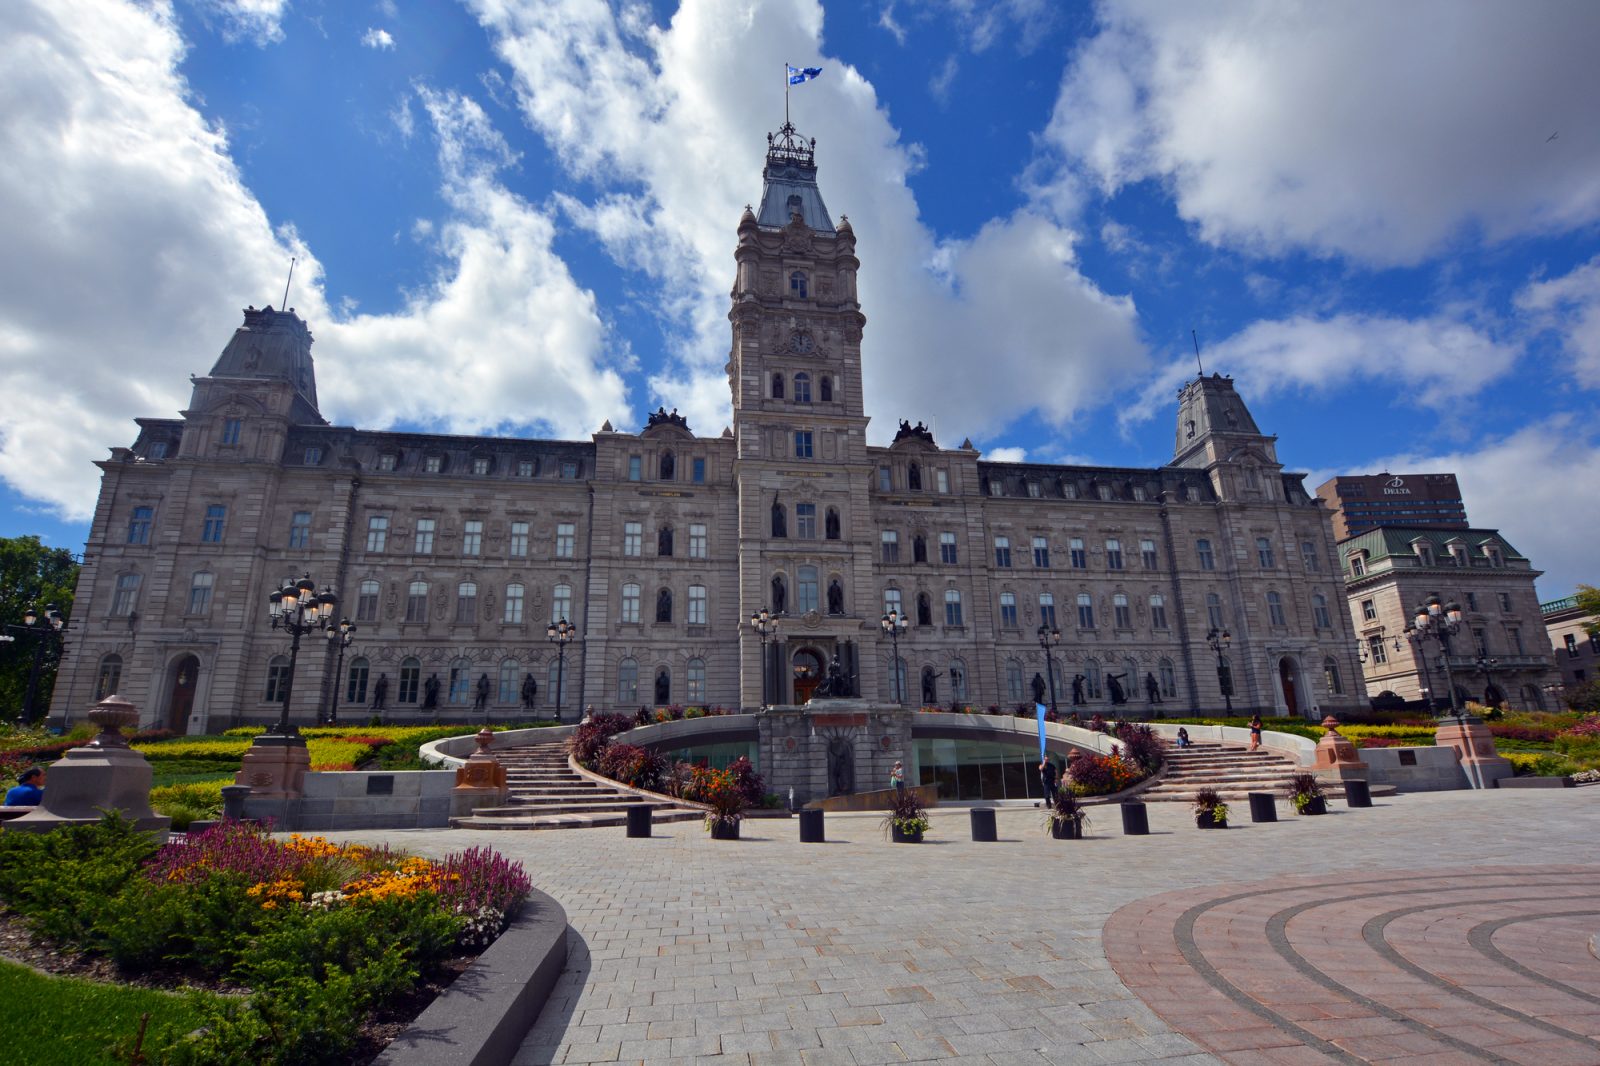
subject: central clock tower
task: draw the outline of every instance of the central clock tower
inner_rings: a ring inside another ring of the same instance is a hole
[[[788,124],[769,138],[760,211],[746,207],[739,222],[735,280],[731,295],[731,349],[728,365],[737,449],[735,472],[739,498],[741,620],[764,607],[780,616],[779,635],[763,662],[761,644],[747,624],[742,630],[741,701],[745,706],[802,702],[834,654],[850,674],[862,672],[862,640],[875,642],[880,604],[872,587],[868,495],[870,464],[867,454],[860,348],[865,318],[857,301],[855,235],[847,217],[834,224],[817,184],[815,147]]]

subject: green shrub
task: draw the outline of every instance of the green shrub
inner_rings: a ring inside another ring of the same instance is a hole
[[[1503,755],[1510,761],[1519,775],[1544,776],[1563,776],[1579,772],[1581,768],[1571,761],[1555,753],[1508,752]]]

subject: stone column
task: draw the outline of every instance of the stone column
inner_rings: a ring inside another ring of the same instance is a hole
[[[481,807],[498,806],[505,802],[509,793],[506,770],[489,751],[495,734],[486,726],[474,737],[478,748],[456,771],[456,783],[451,793],[450,806],[452,817],[464,816]]]
[[[1442,720],[1436,732],[1436,745],[1453,749],[1466,776],[1469,787],[1493,788],[1499,779],[1514,776],[1515,771],[1510,762],[1499,755],[1490,729],[1479,717],[1467,715],[1459,718]]]
[[[1325,782],[1341,782],[1352,779],[1366,781],[1369,777],[1369,767],[1361,758],[1353,743],[1338,733],[1338,720],[1330,715],[1323,720],[1322,725],[1326,733],[1318,742],[1314,756],[1315,775]]]

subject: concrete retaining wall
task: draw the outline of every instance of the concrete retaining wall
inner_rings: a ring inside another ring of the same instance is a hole
[[[1369,783],[1373,785],[1392,785],[1401,791],[1437,791],[1465,789],[1471,786],[1453,748],[1429,746],[1421,747],[1360,748],[1360,756],[1370,769]],[[1407,762],[1415,762],[1411,765],[1402,765],[1403,759]]]
[[[453,769],[463,764],[476,750],[476,733],[472,732],[431,742],[420,747],[419,754],[423,762]],[[501,731],[496,733],[489,749],[493,751],[508,747],[538,743],[563,741],[570,737],[576,729],[574,725]]]
[[[292,800],[271,800],[246,797],[244,813],[247,818],[272,819],[280,829],[300,831],[373,829],[444,828],[453,812],[454,770],[430,771],[368,772],[363,771],[313,772],[305,774],[302,797]]]

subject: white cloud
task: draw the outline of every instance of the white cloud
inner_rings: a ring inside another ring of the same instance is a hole
[[[231,42],[248,41],[262,46],[283,40],[282,20],[289,6],[289,0],[189,0],[190,4],[198,10],[205,21],[218,23],[224,39]]]
[[[386,29],[369,27],[361,38],[361,44],[365,47],[377,50],[393,50],[395,46],[394,39]]]
[[[1593,101],[1600,97],[1600,64],[1593,63],[1592,44],[1600,35],[1600,5],[1542,5],[1534,18],[1523,7],[1486,0],[1426,0],[1401,4],[1370,0],[1339,4],[1261,0],[1251,3],[1174,5],[1163,0],[1110,0],[1099,8],[1099,32],[1081,49],[1068,69],[1045,140],[1063,155],[1067,167],[1040,188],[1074,203],[1082,175],[1108,193],[1152,177],[1169,184],[1181,213],[1207,241],[1272,255],[1300,248],[1382,264],[1414,263],[1474,233],[1492,242],[1523,234],[1567,231],[1600,220],[1600,126],[1592,121]]]
[[[1510,371],[1522,351],[1519,345],[1499,341],[1481,328],[1446,313],[1414,320],[1380,315],[1342,314],[1324,318],[1306,316],[1255,322],[1238,333],[1204,350],[1207,369],[1222,368],[1239,380],[1241,388],[1255,396],[1289,392],[1313,392],[1377,382],[1399,402],[1441,409],[1473,396]],[[1194,372],[1191,359],[1181,358],[1166,368],[1146,389],[1142,401],[1123,416],[1124,423],[1143,420],[1168,409],[1174,389]]]
[[[1573,376],[1581,386],[1590,389],[1600,386],[1600,255],[1561,277],[1531,283],[1518,294],[1516,301],[1518,307],[1530,316],[1536,328],[1555,330],[1559,336],[1564,350],[1571,359]]]
[[[822,77],[792,91],[793,114],[803,133],[818,135],[819,182],[833,216],[851,215],[862,263],[859,288],[865,313],[864,370],[874,439],[887,440],[899,417],[938,419],[945,437],[984,436],[1035,410],[1062,427],[1108,392],[1135,379],[1147,362],[1130,300],[1105,294],[1079,273],[1073,249],[1078,234],[1032,211],[992,220],[966,239],[942,240],[922,223],[906,178],[921,159],[915,147],[902,143],[869,85],[854,68],[822,53],[822,11],[810,0],[747,4],[737,0],[685,0],[667,27],[624,32],[603,0],[535,4],[526,0],[478,0],[477,10],[510,68],[525,116],[574,174],[601,183],[620,172],[631,180],[625,189],[602,192],[588,205],[564,199],[563,210],[603,241],[614,258],[661,279],[663,313],[677,332],[673,365],[653,378],[651,402],[679,406],[699,432],[713,432],[728,421],[726,292],[734,270],[729,244],[741,207],[758,199],[766,132],[778,124],[782,103],[776,86],[767,96],[749,90],[770,80],[767,56],[778,50],[793,62],[825,67]]]
[[[897,44],[904,46],[907,39],[907,31],[894,19],[894,5],[892,2],[885,5],[880,13],[878,25],[894,37]]]
[[[613,346],[587,292],[579,288],[550,248],[552,221],[507,191],[496,174],[514,159],[475,104],[454,95],[422,93],[439,137],[445,199],[451,208],[435,239],[448,258],[436,277],[400,313],[336,320],[322,294],[321,266],[288,226],[276,231],[232,164],[225,137],[189,105],[190,91],[177,72],[184,47],[169,9],[139,5],[42,0],[8,10],[10,32],[0,38],[0,99],[7,101],[7,121],[0,125],[0,238],[9,253],[0,259],[0,372],[12,393],[29,399],[0,409],[0,477],[16,490],[81,522],[92,509],[99,477],[91,462],[134,436],[133,417],[175,414],[188,401],[187,374],[207,372],[239,321],[239,307],[278,299],[289,256],[299,256],[293,301],[315,332],[320,395],[328,417],[371,427],[407,419],[462,433],[509,425],[577,437],[629,413],[622,382],[606,354]]]
[[[947,102],[950,90],[959,71],[959,62],[954,54],[947,56],[939,71],[930,78],[929,85],[930,94],[941,103]]]
[[[415,120],[411,105],[412,96],[408,93],[399,99],[389,113],[389,118],[401,135],[402,140],[409,142],[415,131]]]
[[[1015,446],[1005,446],[991,449],[984,453],[982,457],[988,461],[999,462],[1020,463],[1026,461],[1027,455],[1027,448]]]

